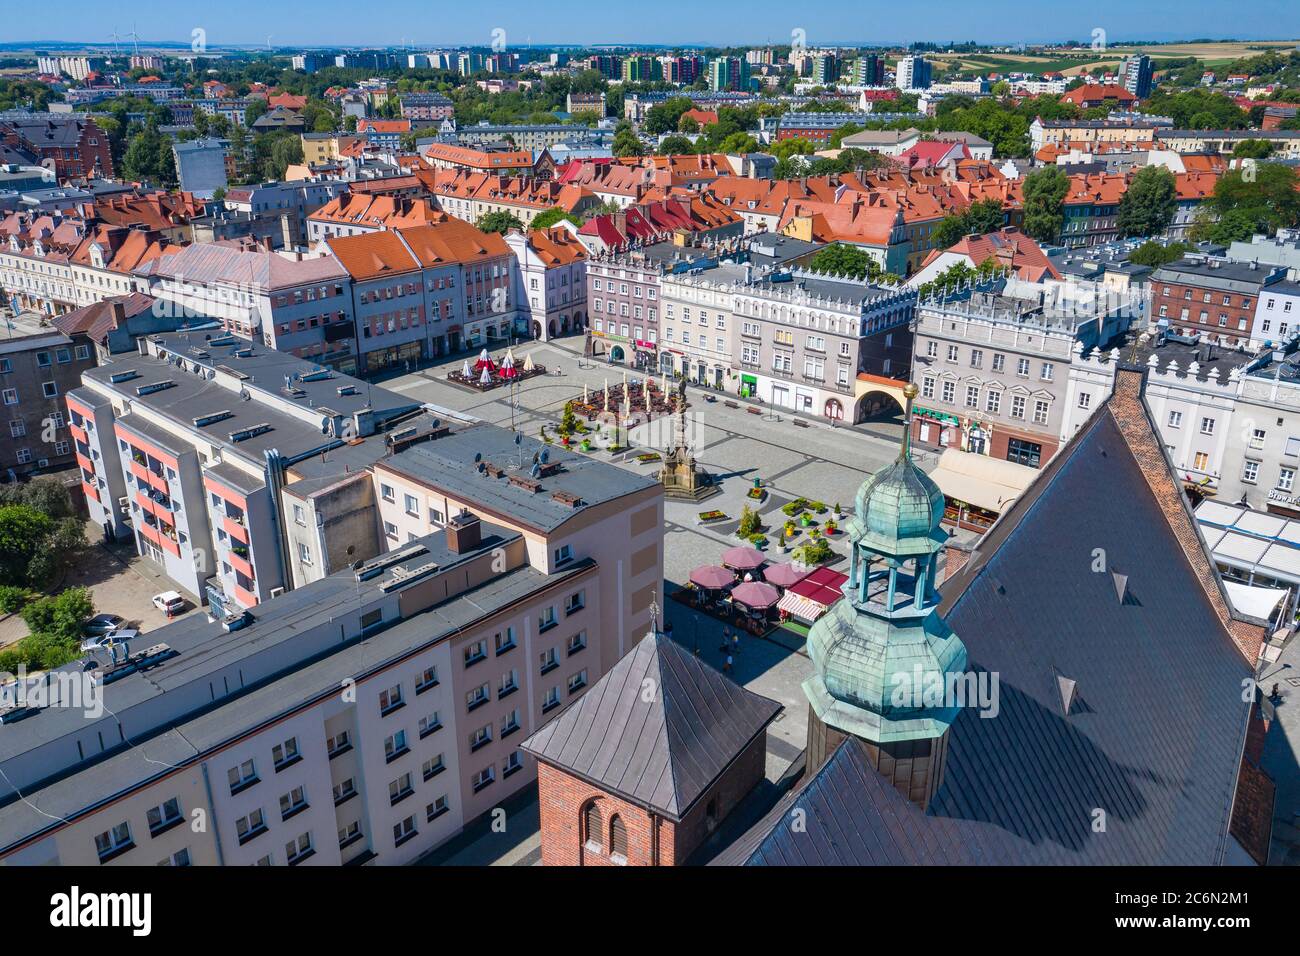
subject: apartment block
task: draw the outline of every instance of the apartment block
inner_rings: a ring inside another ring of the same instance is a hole
[[[1237,262],[1213,256],[1189,256],[1156,269],[1151,278],[1152,316],[1184,336],[1204,335],[1208,341],[1230,346],[1262,341],[1264,336],[1255,327],[1257,310],[1261,296],[1268,290],[1285,279],[1287,270],[1253,262]]]
[[[74,462],[73,434],[69,429],[63,401],[68,390],[76,387],[84,370],[95,367],[95,356],[87,344],[78,344],[36,314],[27,313],[10,320],[9,337],[0,341],[0,398],[6,423],[0,426],[0,471],[10,480],[36,472],[66,467]]]
[[[7,864],[154,865],[404,865],[435,848],[536,778],[536,763],[518,746],[561,706],[579,698],[600,675],[604,621],[619,617],[620,595],[599,586],[604,568],[591,557],[574,557],[551,571],[536,566],[527,533],[458,512],[440,530],[260,605],[251,613],[225,624],[191,616],[156,630],[152,648],[98,671],[106,708],[100,717],[58,701],[38,718],[7,724],[0,769],[7,781],[0,797],[0,860]],[[632,616],[626,613],[610,633],[631,632]],[[207,826],[189,825],[200,814]]]
[[[398,428],[429,433],[430,420],[416,403],[382,389],[370,388],[333,370],[228,334],[212,323],[207,330],[155,335],[140,340],[140,352],[83,373],[81,386],[68,394],[68,408],[92,519],[115,537],[130,536],[142,554],[218,618],[259,604],[313,576],[298,566],[326,566],[328,555],[289,547],[283,493],[294,489],[302,498],[339,483],[393,450],[391,431]],[[312,518],[325,525],[351,509],[349,501],[322,496]],[[347,543],[354,549],[345,565],[379,553],[378,537],[359,534]]]
[[[588,254],[571,229],[563,225],[522,233],[513,230],[504,237],[518,263],[517,275],[519,286],[513,298],[522,310],[527,309],[527,330],[534,339],[545,341],[558,336],[582,331],[587,325],[587,290],[586,267]]]

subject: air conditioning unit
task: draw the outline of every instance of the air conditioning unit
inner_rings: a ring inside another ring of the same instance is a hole
[[[277,587],[271,589],[269,597],[274,598],[279,596],[285,593],[285,587]]]

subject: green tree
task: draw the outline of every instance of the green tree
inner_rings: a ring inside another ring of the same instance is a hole
[[[934,243],[941,248],[947,248],[968,235],[982,235],[1001,229],[1005,224],[1005,214],[1000,202],[995,199],[986,199],[974,203],[964,211],[946,216],[935,229],[933,236]]]
[[[176,182],[175,166],[170,141],[155,128],[151,126],[136,134],[130,141],[122,159],[122,177],[127,180],[148,181],[167,186],[174,186]]]
[[[559,206],[555,206],[548,209],[534,217],[529,226],[530,230],[546,229],[556,225],[564,220],[578,226],[582,224],[580,219],[568,211]]]
[[[480,217],[476,224],[479,229],[485,232],[503,234],[512,230],[523,231],[524,227],[522,222],[513,214],[501,211],[487,213]]]
[[[1023,221],[1024,231],[1033,238],[1041,242],[1058,242],[1064,220],[1063,201],[1069,189],[1069,178],[1061,168],[1055,165],[1032,171],[1026,175],[1023,187]]]
[[[33,583],[29,576],[29,569],[33,559],[46,544],[56,527],[55,519],[27,505],[7,505],[0,508],[0,580],[8,584],[24,584]]]
[[[645,155],[646,149],[644,145],[629,125],[617,130],[612,145],[612,152],[616,157],[639,156]]]
[[[1177,205],[1176,182],[1173,173],[1161,166],[1148,166],[1139,170],[1128,185],[1119,205],[1116,225],[1122,235],[1130,237],[1153,236],[1164,232],[1173,220]]]
[[[684,136],[678,135],[671,135],[664,138],[657,147],[656,153],[663,156],[693,154],[695,150],[694,144]]]
[[[1264,159],[1271,155],[1273,148],[1272,144],[1266,140],[1254,139],[1245,139],[1236,143],[1232,154],[1234,158]]]
[[[268,112],[268,101],[259,97],[250,100],[245,109],[245,125],[251,129],[256,121]]]
[[[757,512],[748,505],[743,505],[737,533],[738,537],[747,538],[758,533],[761,527],[761,522],[760,517]]]
[[[1275,163],[1257,163],[1248,167],[1230,170],[1219,178],[1212,195],[1202,207],[1202,218],[1194,228],[1193,237],[1199,241],[1205,239],[1218,243],[1249,238],[1255,232],[1274,234],[1278,228],[1300,225],[1300,194],[1297,190],[1297,174],[1295,169]]]
[[[1136,248],[1129,256],[1129,261],[1134,264],[1146,266],[1154,269],[1182,258],[1190,248],[1186,243],[1176,242],[1164,244],[1152,240],[1144,243]]]
[[[880,274],[881,268],[877,261],[863,249],[835,242],[818,251],[810,260],[809,265],[812,270],[827,274],[848,276],[861,280],[873,279]]]

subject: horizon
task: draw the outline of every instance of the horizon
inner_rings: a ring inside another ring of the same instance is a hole
[[[391,0],[359,23],[352,15],[355,8],[339,0],[319,0],[312,10],[320,15],[307,25],[296,11],[243,0],[228,0],[220,22],[203,22],[205,16],[155,0],[142,0],[127,14],[77,0],[64,8],[78,35],[65,38],[48,36],[48,19],[31,7],[15,9],[0,27],[0,48],[61,44],[97,47],[126,46],[180,45],[189,49],[194,31],[203,30],[210,49],[412,48],[488,46],[502,36],[507,47],[688,47],[779,46],[789,44],[796,31],[802,31],[807,46],[903,46],[915,42],[1032,45],[1090,40],[1103,30],[1106,44],[1214,42],[1294,42],[1300,38],[1300,6],[1283,0],[1250,0],[1230,7],[1207,0],[1162,0],[1137,10],[1123,0],[1099,0],[1085,9],[1055,3],[1028,8],[1012,0],[992,0],[978,7],[944,0],[925,6],[873,11],[870,29],[837,8],[790,11],[775,0],[752,0],[743,26],[734,23],[734,13],[676,0],[662,0],[652,24],[641,23],[627,8],[605,7],[584,12],[581,25],[557,25],[551,11],[509,0],[490,13],[464,9],[432,10],[412,0]],[[1242,30],[1241,23],[1269,24],[1269,30]],[[1169,30],[1170,23],[1196,23],[1195,28]]]

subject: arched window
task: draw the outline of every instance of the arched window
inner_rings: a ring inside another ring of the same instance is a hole
[[[627,859],[627,833],[625,825],[618,814],[612,817],[610,825],[610,855]]]
[[[599,852],[603,850],[602,839],[603,831],[601,813],[596,803],[592,802],[585,807],[582,820],[584,841],[587,848]]]

